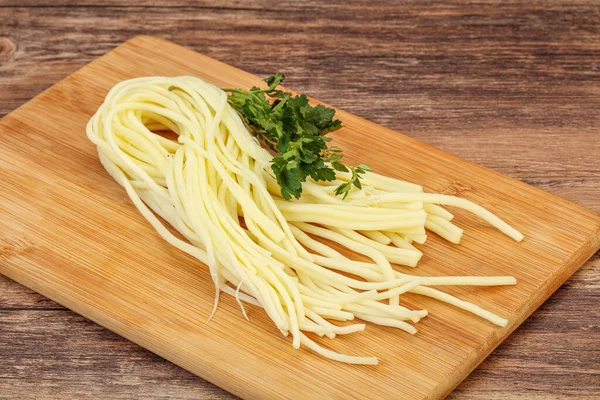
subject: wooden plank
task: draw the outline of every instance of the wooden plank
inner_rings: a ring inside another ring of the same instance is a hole
[[[391,359],[376,367],[346,367],[319,359],[305,351],[293,351],[286,342],[277,336],[257,309],[251,313],[252,323],[243,322],[231,300],[208,327],[201,324],[210,307],[211,283],[205,274],[198,274],[198,265],[161,242],[128,204],[122,191],[107,177],[95,161],[93,149],[81,134],[82,128],[112,84],[127,77],[151,74],[195,74],[217,84],[246,87],[256,82],[256,78],[166,42],[141,36],[67,79],[2,121],[2,130],[6,129],[0,161],[6,168],[5,177],[9,190],[0,212],[20,222],[6,227],[3,272],[11,277],[235,393],[248,397],[309,394],[324,378],[318,371],[327,371],[328,394],[391,397],[402,393],[406,397],[441,396],[454,386],[559,285],[598,248],[599,219],[595,213],[343,112],[339,113],[348,128],[336,136],[351,158],[363,160],[387,174],[421,182],[432,191],[457,192],[497,211],[522,230],[529,239],[518,246],[463,213],[458,214],[469,234],[459,249],[435,240],[427,244],[427,256],[418,271],[424,274],[463,274],[482,270],[476,264],[486,263],[486,275],[513,274],[521,281],[516,289],[456,289],[451,291],[494,311],[511,316],[511,326],[500,330],[458,311],[412,297],[408,303],[429,308],[433,315],[420,325],[421,333],[413,338],[388,329],[369,327],[369,334],[333,343],[337,349],[357,349],[390,355]],[[162,249],[150,255],[139,248],[140,243]],[[365,147],[363,138],[376,133],[378,140]],[[254,340],[263,344],[261,353],[248,344]],[[248,335],[248,343],[236,341],[242,331]],[[433,261],[443,255],[447,264],[442,267]],[[395,154],[402,154],[402,160],[396,161]],[[349,387],[359,380],[363,385]]]

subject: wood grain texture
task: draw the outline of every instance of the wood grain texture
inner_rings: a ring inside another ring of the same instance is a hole
[[[16,5],[0,1],[0,114],[7,113],[53,83],[134,34],[148,32],[164,36],[262,76],[278,69],[288,73],[290,86],[372,120],[600,211],[597,195],[600,189],[600,173],[597,105],[600,76],[597,57],[599,11],[596,2],[470,3],[468,7],[458,2],[432,6],[414,3],[369,5],[365,2],[346,2],[339,6],[306,2],[292,7],[230,2],[220,6],[172,2],[168,5],[145,2],[139,7],[93,3],[33,1]],[[456,398],[589,398],[600,391],[598,380],[592,378],[599,373],[598,287],[600,259],[593,259],[457,389]],[[120,378],[119,365],[131,363],[118,349],[135,347],[110,333],[104,333],[106,339],[89,351],[99,357],[113,353],[114,364],[93,367],[92,375],[82,373],[76,351],[61,346],[61,362],[67,365],[54,392],[62,398],[77,398],[86,385],[102,385],[90,375],[106,376],[104,386],[93,392],[102,398],[163,397],[175,386],[183,388],[173,393],[173,399],[220,396],[200,389],[202,380],[189,384],[189,375],[178,368],[160,369],[148,353],[137,349],[140,360],[127,384],[115,388],[108,382]],[[24,392],[43,397],[40,382],[51,382],[58,374],[31,367],[59,356],[48,354],[47,348],[77,339],[86,328],[50,332],[25,355],[15,350],[19,337],[3,334],[0,355],[0,396],[21,398]],[[27,313],[31,307],[57,307],[10,281],[0,280],[1,323],[13,313]],[[25,329],[43,333],[45,325],[30,317]],[[54,319],[68,318],[69,312],[54,311]],[[17,378],[6,365],[25,370]],[[378,19],[386,23],[382,33],[375,29]],[[591,314],[580,313],[582,305],[589,307]],[[267,51],[276,55],[270,59],[262,54]],[[94,326],[85,320],[77,326]],[[331,44],[340,40],[345,46]]]
[[[125,192],[99,167],[94,148],[83,134],[85,125],[112,86],[122,80],[143,75],[196,75],[219,86],[248,88],[259,81],[254,76],[171,43],[148,36],[138,36],[70,76],[3,119],[0,153],[3,187],[0,272],[233,393],[246,398],[429,398],[444,397],[538,306],[600,247],[600,216],[594,212],[340,110],[338,116],[346,126],[335,134],[334,142],[344,148],[349,162],[363,161],[387,175],[421,183],[429,191],[461,195],[494,210],[528,237],[519,245],[466,213],[457,211],[457,219],[470,233],[457,248],[433,236],[423,247],[425,254],[416,273],[426,275],[469,275],[484,274],[516,276],[519,285],[505,288],[451,288],[447,291],[510,319],[507,328],[499,328],[456,309],[409,294],[403,298],[407,307],[428,309],[431,315],[419,325],[419,335],[399,335],[397,330],[371,326],[367,334],[340,338],[330,344],[336,351],[382,355],[379,366],[349,366],[320,358],[306,350],[296,351],[277,335],[261,309],[249,308],[250,323],[243,320],[232,298],[223,299],[219,312],[208,325],[203,323],[210,313],[213,284],[198,262],[167,245],[129,203]],[[403,162],[394,162],[400,153]]]

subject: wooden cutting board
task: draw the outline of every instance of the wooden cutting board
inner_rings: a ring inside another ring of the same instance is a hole
[[[85,125],[115,82],[144,75],[194,75],[220,86],[246,88],[258,83],[259,78],[164,40],[145,36],[135,38],[63,80],[0,121],[0,272],[144,347],[243,398],[335,398],[406,399],[441,398],[450,391],[600,247],[600,216],[585,208],[339,110],[345,128],[334,135],[339,146],[343,147],[349,162],[366,162],[378,172],[422,184],[427,190],[465,197],[489,208],[525,234],[525,240],[518,244],[465,212],[455,211],[456,223],[466,230],[462,243],[458,247],[430,235],[422,262],[411,273],[426,275],[513,275],[519,280],[515,287],[450,287],[444,290],[510,319],[508,327],[502,329],[456,308],[416,295],[403,295],[403,302],[410,307],[427,308],[431,314],[417,325],[419,332],[413,336],[395,329],[368,325],[365,332],[331,340],[318,340],[330,348],[351,354],[379,356],[379,366],[351,366],[326,360],[305,349],[293,350],[290,339],[282,337],[260,308],[248,307],[250,322],[246,322],[234,300],[223,294],[220,308],[210,324],[205,324],[213,303],[213,286],[205,266],[163,241],[130,203],[125,193],[100,166],[95,148],[85,137]]]

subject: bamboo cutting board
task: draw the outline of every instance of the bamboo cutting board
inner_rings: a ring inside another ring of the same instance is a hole
[[[123,79],[149,75],[194,75],[222,87],[250,87],[260,81],[254,76],[161,39],[138,36],[60,82],[0,121],[0,272],[175,363],[243,398],[326,398],[415,399],[443,397],[473,370],[487,355],[600,247],[600,216],[587,209],[339,110],[345,128],[334,135],[339,146],[343,147],[349,162],[366,162],[377,172],[422,184],[427,190],[462,196],[487,207],[525,234],[525,240],[518,244],[469,214],[454,210],[457,224],[466,230],[461,245],[455,246],[430,234],[420,265],[409,273],[426,275],[514,275],[518,280],[516,287],[457,287],[443,289],[511,320],[507,328],[500,328],[453,307],[411,294],[402,297],[408,307],[429,309],[430,315],[417,324],[419,331],[414,337],[398,330],[368,324],[366,332],[320,341],[330,348],[351,354],[379,356],[379,366],[351,366],[326,360],[305,349],[293,350],[290,339],[282,337],[260,308],[247,307],[250,322],[245,320],[233,298],[223,295],[218,312],[209,324],[205,324],[213,303],[213,285],[204,265],[164,243],[129,201],[124,190],[113,181],[99,164],[94,146],[85,137],[85,125],[112,86]]]

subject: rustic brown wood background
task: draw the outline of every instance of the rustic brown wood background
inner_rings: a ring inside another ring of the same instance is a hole
[[[381,124],[554,193],[600,212],[600,3],[596,1],[509,1],[395,2],[345,1],[330,5],[320,1],[227,2],[54,0],[0,1],[0,116],[5,115],[54,83],[137,33],[161,36],[260,76],[283,70],[288,76],[287,86]],[[229,399],[233,396],[4,277],[0,277],[0,398],[131,399]],[[600,399],[600,257],[598,253],[508,339],[449,397],[455,399],[550,399],[559,398]]]

